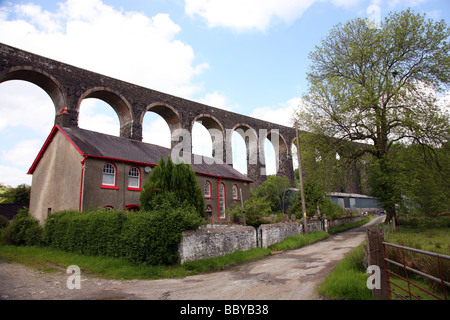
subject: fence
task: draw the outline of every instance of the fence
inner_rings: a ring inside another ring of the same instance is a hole
[[[448,291],[450,287],[450,283],[444,279],[449,268],[450,256],[407,247],[385,242],[382,228],[371,227],[367,231],[368,265],[378,265],[380,272],[380,287],[372,289],[373,295],[381,299],[386,299],[390,300],[395,298],[404,300],[406,299],[413,300],[411,299],[424,300],[422,296],[412,290],[414,288],[419,292],[427,293],[431,299],[448,300]],[[426,272],[418,270],[414,259],[405,257],[411,253],[423,255],[434,258],[436,262],[427,261],[427,264],[433,266],[435,271],[433,275]],[[430,289],[418,284],[412,275],[432,281],[442,292],[442,296],[437,294]],[[395,261],[395,257],[400,259],[402,261]],[[394,281],[395,278],[401,281]],[[398,274],[403,271],[403,275]],[[403,281],[404,284],[399,284]]]

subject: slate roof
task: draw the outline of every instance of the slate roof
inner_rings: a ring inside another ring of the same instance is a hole
[[[155,145],[131,139],[113,136],[97,132],[75,127],[62,127],[55,125],[50,135],[33,164],[28,173],[32,174],[46,149],[51,142],[53,136],[59,131],[65,136],[80,153],[82,156],[115,160],[144,165],[155,166],[162,156],[166,159],[171,152],[170,149]],[[194,163],[194,155],[192,155],[191,167],[198,174],[216,177],[252,182],[252,180],[245,176],[228,164],[207,164],[212,163],[212,158],[202,157],[211,160],[206,163],[203,161],[199,164]],[[177,160],[172,158],[173,161]]]

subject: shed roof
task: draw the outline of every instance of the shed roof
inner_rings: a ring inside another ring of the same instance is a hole
[[[55,134],[59,131],[67,138],[83,157],[100,158],[121,161],[138,164],[151,166],[155,166],[162,156],[166,159],[171,153],[170,149],[155,145],[131,139],[114,136],[75,127],[62,127],[55,125],[40,152],[29,170],[28,174],[33,174],[34,171]],[[229,179],[251,182],[253,181],[228,164],[217,164],[213,162],[212,158],[191,154],[191,166],[197,174]],[[176,161],[176,159],[171,160]]]

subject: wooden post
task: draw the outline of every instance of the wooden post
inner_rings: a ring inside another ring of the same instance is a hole
[[[385,300],[389,299],[388,289],[387,284],[385,264],[383,254],[383,250],[384,232],[382,228],[374,227],[370,227],[366,229],[367,240],[368,256],[368,265],[371,266],[375,265],[379,267],[380,272],[379,277],[380,285],[380,289],[374,288],[372,291],[373,296],[379,299]]]

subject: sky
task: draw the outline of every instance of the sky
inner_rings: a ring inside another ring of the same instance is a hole
[[[417,13],[426,13],[428,18],[450,22],[450,0],[174,0],[64,0],[60,1],[40,0],[0,0],[0,42],[56,60],[142,86],[230,111],[284,125],[291,126],[293,113],[307,89],[306,75],[310,64],[308,56],[336,24],[343,23],[358,17],[377,22],[392,12],[411,8]],[[43,90],[31,83],[16,80],[0,83],[0,183],[14,187],[23,183],[31,185],[31,177],[27,172],[53,127],[55,113],[53,103]],[[115,135],[119,135],[119,124],[117,116],[109,105],[97,99],[86,99],[81,103],[79,127]],[[149,111],[144,118],[142,141],[166,146],[170,146],[170,132],[163,119]],[[211,143],[206,129],[199,124],[194,126],[192,152],[207,155],[211,154]],[[234,165],[239,171],[246,173],[245,154],[234,152]],[[275,173],[274,157],[268,145],[267,174]],[[245,150],[243,140],[233,135],[233,150]]]

